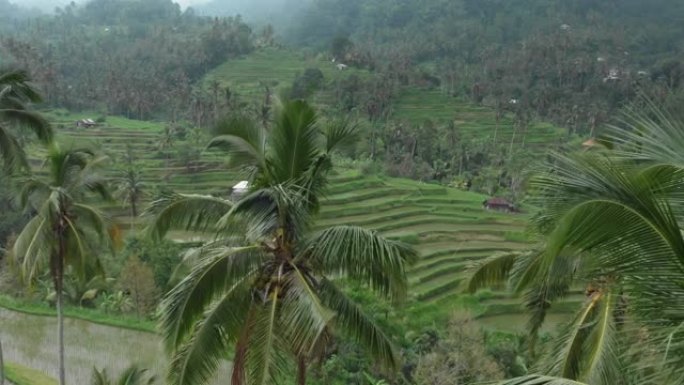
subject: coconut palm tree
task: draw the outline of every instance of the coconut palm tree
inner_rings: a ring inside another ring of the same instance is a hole
[[[677,121],[646,100],[646,112],[627,111],[620,127],[614,127],[610,138],[617,148],[569,156],[556,155],[546,171],[535,179],[533,187],[541,212],[535,220],[543,241],[536,249],[527,253],[496,256],[482,263],[470,282],[471,291],[507,279],[515,292],[526,292],[526,306],[532,310],[531,329],[536,333],[552,303],[562,298],[573,288],[584,287],[586,299],[572,320],[564,328],[539,369],[558,378],[532,377],[512,380],[509,384],[678,384],[684,381],[684,242],[680,224],[684,186],[684,122]]]
[[[138,215],[138,203],[145,195],[145,191],[146,185],[142,177],[142,170],[137,166],[133,164],[129,164],[126,168],[120,170],[119,175],[116,181],[116,194],[121,200],[124,205],[126,204],[130,205],[130,213],[133,221]]]
[[[141,369],[136,366],[132,366],[123,371],[118,379],[111,379],[105,369],[101,370],[93,369],[91,385],[151,385],[155,383],[156,379],[154,376],[147,376],[147,369]]]
[[[118,175],[115,181],[115,195],[121,200],[123,205],[130,205],[131,223],[131,231],[134,226],[134,221],[138,216],[138,204],[141,199],[145,197],[146,184],[143,179],[142,170],[140,166],[136,163],[130,144],[126,145],[126,154],[123,160],[126,166],[118,171]]]
[[[37,103],[41,101],[41,97],[29,82],[29,77],[26,71],[5,69],[0,69],[0,155],[3,159],[4,165],[8,170],[15,170],[22,167],[27,168],[27,160],[22,146],[11,130],[16,127],[28,128],[33,131],[40,141],[46,144],[52,140],[53,132],[46,120],[37,113],[29,110],[28,105],[32,103]]]
[[[25,182],[21,195],[22,205],[34,215],[17,237],[13,250],[13,256],[27,282],[31,282],[48,267],[56,293],[56,304],[58,320],[59,360],[59,377],[60,385],[65,384],[64,357],[64,327],[63,310],[64,292],[63,281],[66,267],[72,268],[74,273],[83,277],[92,276],[93,272],[101,272],[101,266],[96,254],[101,250],[94,248],[108,243],[113,234],[104,217],[97,209],[87,204],[90,194],[108,199],[108,192],[103,178],[96,172],[103,160],[87,150],[61,150],[54,144],[50,149],[47,157],[48,179],[42,180],[34,177]]]
[[[269,132],[249,119],[237,117],[218,123],[217,135],[208,146],[229,151],[231,163],[249,172],[250,190],[237,203],[211,196],[183,195],[167,196],[153,203],[152,212],[156,214],[150,226],[153,236],[160,238],[171,229],[198,231],[210,235],[210,240],[189,255],[193,265],[190,274],[168,294],[162,303],[161,326],[167,348],[173,356],[169,377],[172,384],[192,385],[205,383],[215,372],[230,347],[234,346],[232,383],[256,385],[275,383],[288,373],[290,359],[295,362],[297,384],[305,384],[307,367],[311,359],[320,354],[335,332],[344,333],[365,347],[374,358],[392,368],[398,363],[390,339],[336,284],[338,277],[365,283],[378,294],[398,301],[407,293],[406,269],[416,258],[415,252],[404,244],[384,238],[375,232],[352,226],[337,226],[324,229],[316,229],[312,224],[331,169],[331,152],[353,134],[353,128],[343,124],[331,125],[324,129],[319,128],[314,111],[306,102],[297,101],[284,104]]]

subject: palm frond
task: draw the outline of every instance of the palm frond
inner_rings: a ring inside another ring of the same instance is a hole
[[[336,226],[324,230],[314,235],[307,240],[303,255],[327,274],[339,274],[369,285],[370,288],[384,296],[400,301],[406,294],[407,286],[406,271],[417,259],[417,253],[409,246],[397,241],[387,239],[376,232],[353,226]]]
[[[393,348],[393,344],[385,333],[350,299],[341,291],[336,287],[334,283],[324,278],[319,283],[319,294],[323,304],[328,308],[335,312],[334,324],[336,328],[353,339],[369,352],[372,357],[389,369],[396,369],[398,365],[398,361]]]
[[[482,288],[489,287],[502,284],[509,279],[511,271],[517,259],[521,257],[519,253],[515,252],[494,255],[478,263],[470,277],[467,289],[471,294]]]
[[[0,74],[0,156],[2,156],[5,168],[10,171],[15,171],[19,169],[28,169],[28,165],[24,151],[17,139],[10,131],[10,127],[27,128],[31,130],[43,144],[49,144],[53,139],[53,131],[50,125],[39,113],[28,110],[27,103],[40,102],[40,96],[29,83],[29,76],[25,71],[13,69],[1,69]]]
[[[146,381],[147,371],[146,369],[142,369],[134,365],[125,369],[119,378],[116,385],[151,385],[154,381],[154,377],[149,377]]]
[[[356,144],[358,139],[358,126],[347,119],[340,119],[332,122],[327,125],[324,131],[326,153],[329,153],[338,148],[349,146]]]
[[[584,157],[575,159],[563,158],[554,176],[550,174],[534,182],[543,196],[553,197],[553,201],[545,205],[547,216],[555,223],[553,231],[550,235],[546,263],[565,248],[571,248],[576,252],[591,252],[594,257],[601,258],[601,268],[614,269],[620,268],[622,274],[643,270],[644,258],[648,258],[650,268],[646,273],[661,274],[684,273],[684,242],[675,216],[670,206],[656,195],[650,181],[641,174],[637,174],[605,159]]]
[[[270,150],[270,162],[269,166],[272,171],[273,182],[280,183],[285,183],[292,180],[298,180],[310,167],[319,154],[318,140],[320,136],[320,131],[316,126],[317,120],[315,112],[305,101],[288,101],[278,114],[273,130],[269,138]]]
[[[586,302],[574,320],[567,326],[550,357],[552,361],[548,371],[568,379],[585,380],[589,383],[597,385],[605,385],[619,383],[621,372],[617,366],[620,361],[616,348],[614,314],[616,300],[614,294],[608,292],[596,291]]]
[[[108,231],[111,225],[109,223],[109,218],[103,213],[95,207],[88,205],[79,203],[75,203],[72,207],[83,226],[93,231],[99,238],[100,242],[109,242]]]
[[[191,334],[196,323],[202,318],[205,308],[216,299],[226,295],[254,273],[263,260],[263,257],[256,247],[232,248],[226,247],[208,251],[206,255],[202,257],[192,269],[190,274],[168,293],[161,303],[160,327],[162,332],[167,350],[172,352],[181,345],[189,334]]]
[[[28,166],[28,161],[21,145],[17,140],[16,137],[11,134],[8,128],[0,124],[0,155],[2,157],[5,169],[8,172],[23,168],[26,169]]]
[[[241,329],[245,323],[251,302],[249,275],[242,278],[218,299],[211,303],[193,327],[191,338],[186,341],[174,352],[168,375],[169,383],[175,385],[195,385],[206,384],[216,372],[230,344],[236,341]]]
[[[11,122],[19,127],[30,129],[42,144],[48,144],[52,142],[54,138],[54,132],[49,123],[40,113],[24,109],[23,106],[14,106],[17,108],[11,109],[4,109],[0,105],[0,120]]]
[[[608,138],[619,145],[616,155],[626,159],[659,163],[671,164],[684,169],[684,122],[680,119],[676,118],[673,114],[659,106],[656,102],[642,95],[639,99],[640,107],[634,106],[626,107],[616,125],[610,126]]]
[[[8,91],[7,95],[18,98],[27,102],[38,103],[42,101],[40,94],[37,91],[30,83],[30,77],[27,71],[21,69],[11,68],[0,69],[0,89],[7,89]]]
[[[230,211],[233,206],[230,201],[220,198],[204,195],[199,195],[177,194],[174,193],[163,196],[153,202],[145,214],[145,215],[153,217],[148,226],[148,231],[151,236],[156,239],[161,239],[172,229],[191,231],[206,231],[215,227],[218,221]]]
[[[106,369],[102,369],[101,371],[94,367],[91,376],[91,385],[112,385],[110,380],[107,374]]]
[[[28,222],[19,235],[16,240],[13,247],[12,255],[16,263],[21,266],[22,278],[28,283],[32,282],[36,275],[44,269],[47,265],[52,253],[53,238],[51,222],[43,213],[39,213]]]
[[[308,356],[318,340],[328,326],[334,315],[331,311],[324,306],[315,290],[314,283],[299,268],[296,264],[290,263],[292,270],[286,277],[284,298],[281,308],[282,332],[289,344],[292,352],[297,356]]]
[[[222,120],[218,122],[214,129],[214,133],[215,137],[210,141],[207,148],[218,148],[230,154],[230,162],[232,166],[256,166],[264,170],[266,169],[266,160],[265,156],[266,149],[265,134],[264,130],[251,119],[245,116],[235,115]]]
[[[591,385],[563,378],[540,375],[530,375],[528,376],[521,377],[508,380],[498,383],[498,385]]]
[[[544,324],[547,314],[553,303],[567,295],[572,285],[575,281],[578,267],[576,258],[572,255],[560,255],[556,257],[549,268],[545,270],[534,268],[539,265],[544,256],[543,250],[535,250],[525,259],[519,260],[514,267],[512,282],[518,291],[525,289],[524,304],[529,315],[528,326],[530,338],[530,347],[534,350],[538,332]],[[531,275],[530,273],[536,274],[536,276]]]
[[[238,218],[244,220],[247,228],[243,230],[248,239],[261,242],[266,239],[270,240],[279,230],[283,232],[280,236],[292,237],[288,240],[293,243],[300,234],[307,232],[311,224],[311,217],[302,198],[302,189],[296,185],[289,183],[284,185],[279,184],[253,191],[236,203],[230,211],[218,224],[220,229],[228,230],[234,227],[234,221]]]
[[[284,353],[288,350],[288,343],[283,337],[278,329],[282,300],[281,296],[284,282],[283,266],[279,266],[277,274],[273,277],[272,287],[264,304],[256,310],[246,354],[246,377],[248,385],[265,385],[277,383],[282,379],[287,371],[289,364]]]
[[[31,177],[23,181],[21,190],[19,194],[19,203],[23,209],[28,209],[31,204],[31,208],[36,209],[39,207],[40,203],[44,202],[47,197],[51,192],[51,188],[49,184],[36,178]],[[30,201],[34,200],[34,202]]]

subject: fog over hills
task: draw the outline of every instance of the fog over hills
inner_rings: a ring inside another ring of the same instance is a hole
[[[10,2],[25,8],[36,8],[46,12],[52,12],[57,7],[62,7],[72,2],[68,0],[10,0]],[[184,8],[188,6],[198,6],[211,0],[174,0],[174,2],[180,4]],[[74,3],[84,3],[88,0],[75,0]],[[225,0],[218,2],[221,3],[232,2],[232,0]]]
[[[249,23],[264,24],[268,23],[281,26],[290,22],[292,17],[296,15],[310,4],[312,0],[211,0],[192,6],[201,14],[208,15],[227,16],[239,14]]]

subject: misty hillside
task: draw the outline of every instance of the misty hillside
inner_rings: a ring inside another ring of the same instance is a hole
[[[684,0],[53,0],[0,0],[0,382],[16,385],[482,385],[684,385]]]
[[[213,16],[229,16],[240,15],[250,24],[260,25],[271,24],[278,27],[286,28],[290,28],[292,20],[297,19],[314,3],[314,0],[232,0],[228,1],[224,0],[210,0],[206,2],[192,6],[199,14]]]

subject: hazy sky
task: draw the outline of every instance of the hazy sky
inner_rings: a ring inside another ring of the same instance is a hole
[[[10,2],[20,5],[31,7],[35,6],[47,10],[51,10],[58,6],[63,6],[69,3],[72,0],[10,0]],[[194,5],[208,2],[210,0],[173,0],[180,4],[184,8],[189,5]],[[78,0],[75,2],[83,2],[87,0]]]

